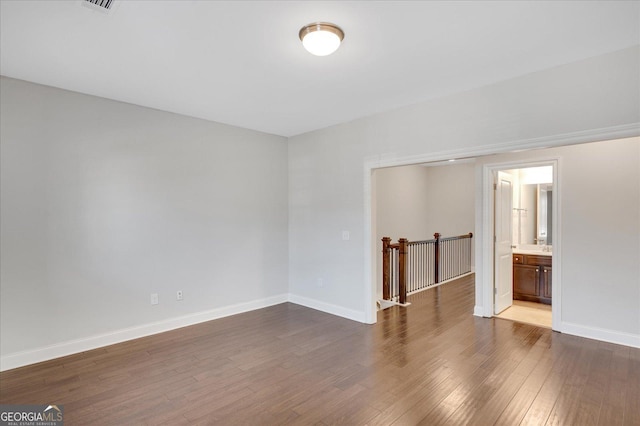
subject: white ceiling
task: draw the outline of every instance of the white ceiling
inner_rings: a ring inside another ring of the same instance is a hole
[[[83,0],[51,1],[24,1],[0,0],[0,73],[6,76],[271,133],[290,136],[570,62],[640,44],[640,1],[328,1],[149,1],[115,0],[112,10],[105,14],[83,5]],[[345,30],[345,42],[335,54],[318,58],[304,51],[297,34],[305,23],[329,20]]]

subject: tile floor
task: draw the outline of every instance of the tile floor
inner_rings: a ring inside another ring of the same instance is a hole
[[[552,324],[552,320],[551,305],[548,305],[524,301],[514,300],[513,305],[496,316],[498,318],[510,320],[543,327],[551,329]]]

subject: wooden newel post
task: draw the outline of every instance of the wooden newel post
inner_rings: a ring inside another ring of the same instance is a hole
[[[406,290],[406,262],[407,248],[408,240],[405,238],[399,238],[399,267],[398,271],[399,285],[399,304],[405,304],[406,302],[407,291]]]
[[[473,233],[471,232],[467,235],[469,235],[469,246],[468,251],[469,255],[468,262],[469,267],[469,271],[471,271],[472,257],[472,247],[473,247],[472,243]]]
[[[382,262],[383,296],[383,300],[391,300],[390,289],[390,263],[391,251],[390,247],[391,237],[383,237],[382,240]]]
[[[434,246],[434,283],[440,283],[439,279],[440,249],[439,244],[440,234],[435,232],[434,237],[435,241]]]

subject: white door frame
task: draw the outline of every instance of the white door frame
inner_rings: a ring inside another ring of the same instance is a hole
[[[560,179],[561,157],[545,157],[534,161],[522,161],[486,164],[482,167],[482,225],[481,229],[483,234],[482,247],[478,248],[481,252],[479,259],[477,250],[476,261],[480,260],[483,264],[481,281],[483,298],[483,313],[475,312],[475,314],[490,317],[494,316],[494,249],[493,245],[494,225],[494,193],[493,189],[494,175],[497,171],[549,165],[553,166],[552,224],[553,246],[552,286],[552,330],[561,331],[562,318],[561,313],[562,303],[561,299],[562,255],[561,212],[561,184]]]

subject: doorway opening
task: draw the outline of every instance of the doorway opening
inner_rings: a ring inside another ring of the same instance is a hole
[[[527,323],[553,329],[553,284],[554,248],[557,198],[556,183],[557,161],[546,164],[524,164],[517,167],[492,168],[493,204],[493,315],[499,318]]]
[[[478,239],[474,246],[475,256],[474,271],[479,264],[481,269],[476,279],[476,305],[473,315],[487,317],[497,316],[494,309],[494,191],[494,176],[497,172],[518,169],[531,169],[537,167],[551,167],[553,177],[550,188],[552,213],[547,224],[548,230],[551,234],[553,251],[549,253],[556,264],[555,268],[549,268],[547,273],[554,285],[549,290],[552,294],[553,304],[544,306],[548,311],[551,307],[552,319],[551,329],[560,331],[560,270],[559,205],[557,201],[559,197],[558,165],[561,159],[555,157],[545,157],[541,159],[499,163],[485,163],[466,183],[476,181],[478,190],[475,203],[475,227]],[[379,234],[377,201],[379,189],[379,171],[386,168],[377,164],[365,168],[365,175],[371,179],[366,181],[368,198],[366,202],[371,208],[367,228],[371,230],[367,235],[368,239],[365,245],[367,257],[372,260],[364,266],[373,286],[367,285],[367,300],[371,300],[371,308],[367,313],[366,323],[376,323],[377,302],[380,298],[381,286],[380,278],[381,263],[379,259],[382,248],[378,246]],[[397,164],[402,167],[424,165],[425,163],[406,162],[408,164]],[[444,165],[446,161],[435,161],[431,165]],[[465,160],[472,163],[478,159],[469,159]],[[441,170],[450,170],[448,166]],[[526,244],[523,238],[520,244]],[[515,305],[521,305],[520,300]],[[511,239],[509,246],[513,245]],[[510,270],[509,276],[514,272]]]
[[[406,271],[405,294],[410,296],[424,290],[433,289],[454,279],[475,272],[475,260],[473,235],[475,231],[476,179],[476,160],[471,158],[452,161],[439,161],[374,169],[372,173],[372,244],[375,248],[371,260],[377,267],[371,272],[375,283],[375,297],[378,309],[393,306],[387,299],[401,302],[399,295],[399,278],[397,274],[399,261],[396,254],[400,247],[385,251],[382,240],[389,237],[391,246],[396,246],[401,238],[407,240],[405,263]],[[388,255],[386,274],[382,273],[385,269],[384,252]],[[391,291],[384,291],[383,280]]]

